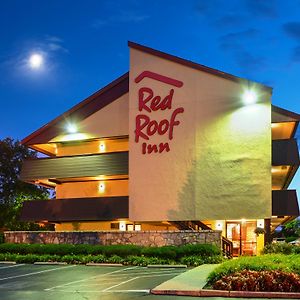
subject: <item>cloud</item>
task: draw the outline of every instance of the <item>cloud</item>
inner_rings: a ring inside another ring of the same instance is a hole
[[[104,26],[117,24],[124,23],[139,23],[144,21],[150,18],[150,16],[148,15],[143,14],[139,14],[133,11],[123,11],[118,15],[114,15],[107,18],[100,19],[96,19],[91,23],[92,27],[96,29],[100,28]]]
[[[252,39],[258,36],[260,32],[259,30],[253,28],[249,28],[249,29],[243,31],[237,32],[229,33],[220,37],[219,40],[219,44],[222,49],[230,49],[235,48],[240,46],[242,42],[248,39]]]
[[[265,58],[259,55],[256,55],[247,49],[247,45],[260,35],[260,31],[254,28],[250,28],[243,31],[229,33],[220,37],[219,40],[219,46],[222,51],[227,51],[231,55],[232,55],[238,65],[243,71],[247,73],[251,73],[264,69],[266,65]]]
[[[59,52],[69,53],[69,50],[63,46],[63,42],[64,42],[62,39],[55,36],[46,36],[45,42],[40,44],[44,44],[44,48],[48,51],[52,52],[56,52],[61,51]]]
[[[228,14],[223,16],[216,20],[215,25],[219,27],[222,27],[227,26],[225,27],[237,26],[244,23],[245,19],[245,16],[236,14],[237,13],[230,13]]]
[[[245,0],[245,5],[249,12],[256,16],[260,16],[270,18],[276,18],[278,15],[277,8],[278,10],[277,0]]]
[[[284,24],[283,25],[283,29],[286,34],[290,37],[300,41],[300,22],[289,22]]]

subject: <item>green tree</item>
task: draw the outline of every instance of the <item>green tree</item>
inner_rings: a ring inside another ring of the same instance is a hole
[[[285,237],[300,237],[300,221],[298,218],[289,222],[284,225],[282,231]]]
[[[20,222],[19,219],[20,212],[23,202],[29,200],[46,199],[49,197],[49,193],[46,188],[23,182],[19,179],[20,172],[24,159],[37,157],[37,153],[29,149],[25,146],[19,143],[20,142],[8,137],[0,141],[0,227],[9,230],[36,230],[40,228],[37,224],[26,222]]]

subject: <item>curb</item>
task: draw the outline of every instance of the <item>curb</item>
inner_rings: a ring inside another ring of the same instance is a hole
[[[115,267],[119,267],[123,266],[123,264],[117,263],[86,263],[86,266],[102,266]]]
[[[0,264],[16,264],[16,262],[14,261],[0,261]]]
[[[67,263],[65,262],[35,262],[32,264],[37,265],[67,265]]]
[[[187,268],[187,265],[147,265],[147,268]]]
[[[181,296],[214,297],[223,297],[246,298],[270,298],[291,299],[300,299],[300,293],[286,292],[265,292],[243,291],[237,291],[215,290],[207,290],[203,289],[195,290],[158,290],[152,289],[154,290],[150,290],[150,293],[156,295],[174,295]]]

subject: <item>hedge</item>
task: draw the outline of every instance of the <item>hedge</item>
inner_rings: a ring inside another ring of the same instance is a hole
[[[98,263],[120,263],[126,265],[131,265],[146,266],[149,264],[166,264],[170,265],[175,264],[185,264],[189,266],[198,266],[205,263],[220,263],[224,259],[220,256],[217,256],[202,258],[199,256],[185,256],[177,261],[169,259],[165,259],[156,257],[152,257],[138,256],[130,255],[126,257],[122,257],[115,255],[108,257],[102,254],[96,255],[55,255],[45,254],[41,255],[37,254],[27,254],[5,253],[0,253],[0,261],[14,261],[18,263],[50,262],[65,262],[69,264],[75,264]]]
[[[194,255],[202,257],[220,256],[221,253],[219,248],[214,245],[204,244],[191,244],[179,246],[148,247],[132,245],[113,245],[109,246],[97,245],[91,245],[53,244],[13,244],[5,243],[0,245],[0,253],[31,254],[45,255],[44,254],[64,256],[65,255],[104,255],[108,257],[115,255],[121,257],[136,256],[155,257],[164,259],[179,260],[185,256],[192,256]]]
[[[273,254],[271,253],[277,254],[275,253],[280,254],[300,254],[300,247],[295,245],[289,244],[285,242],[277,242],[279,243],[274,243],[268,244],[264,247],[263,252],[265,254]]]

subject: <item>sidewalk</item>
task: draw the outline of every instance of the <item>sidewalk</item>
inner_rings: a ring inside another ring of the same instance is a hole
[[[210,272],[218,266],[218,264],[205,264],[183,273],[159,285],[150,291],[154,294],[171,294],[173,290],[174,292],[179,291],[198,291],[205,286],[207,277]]]

